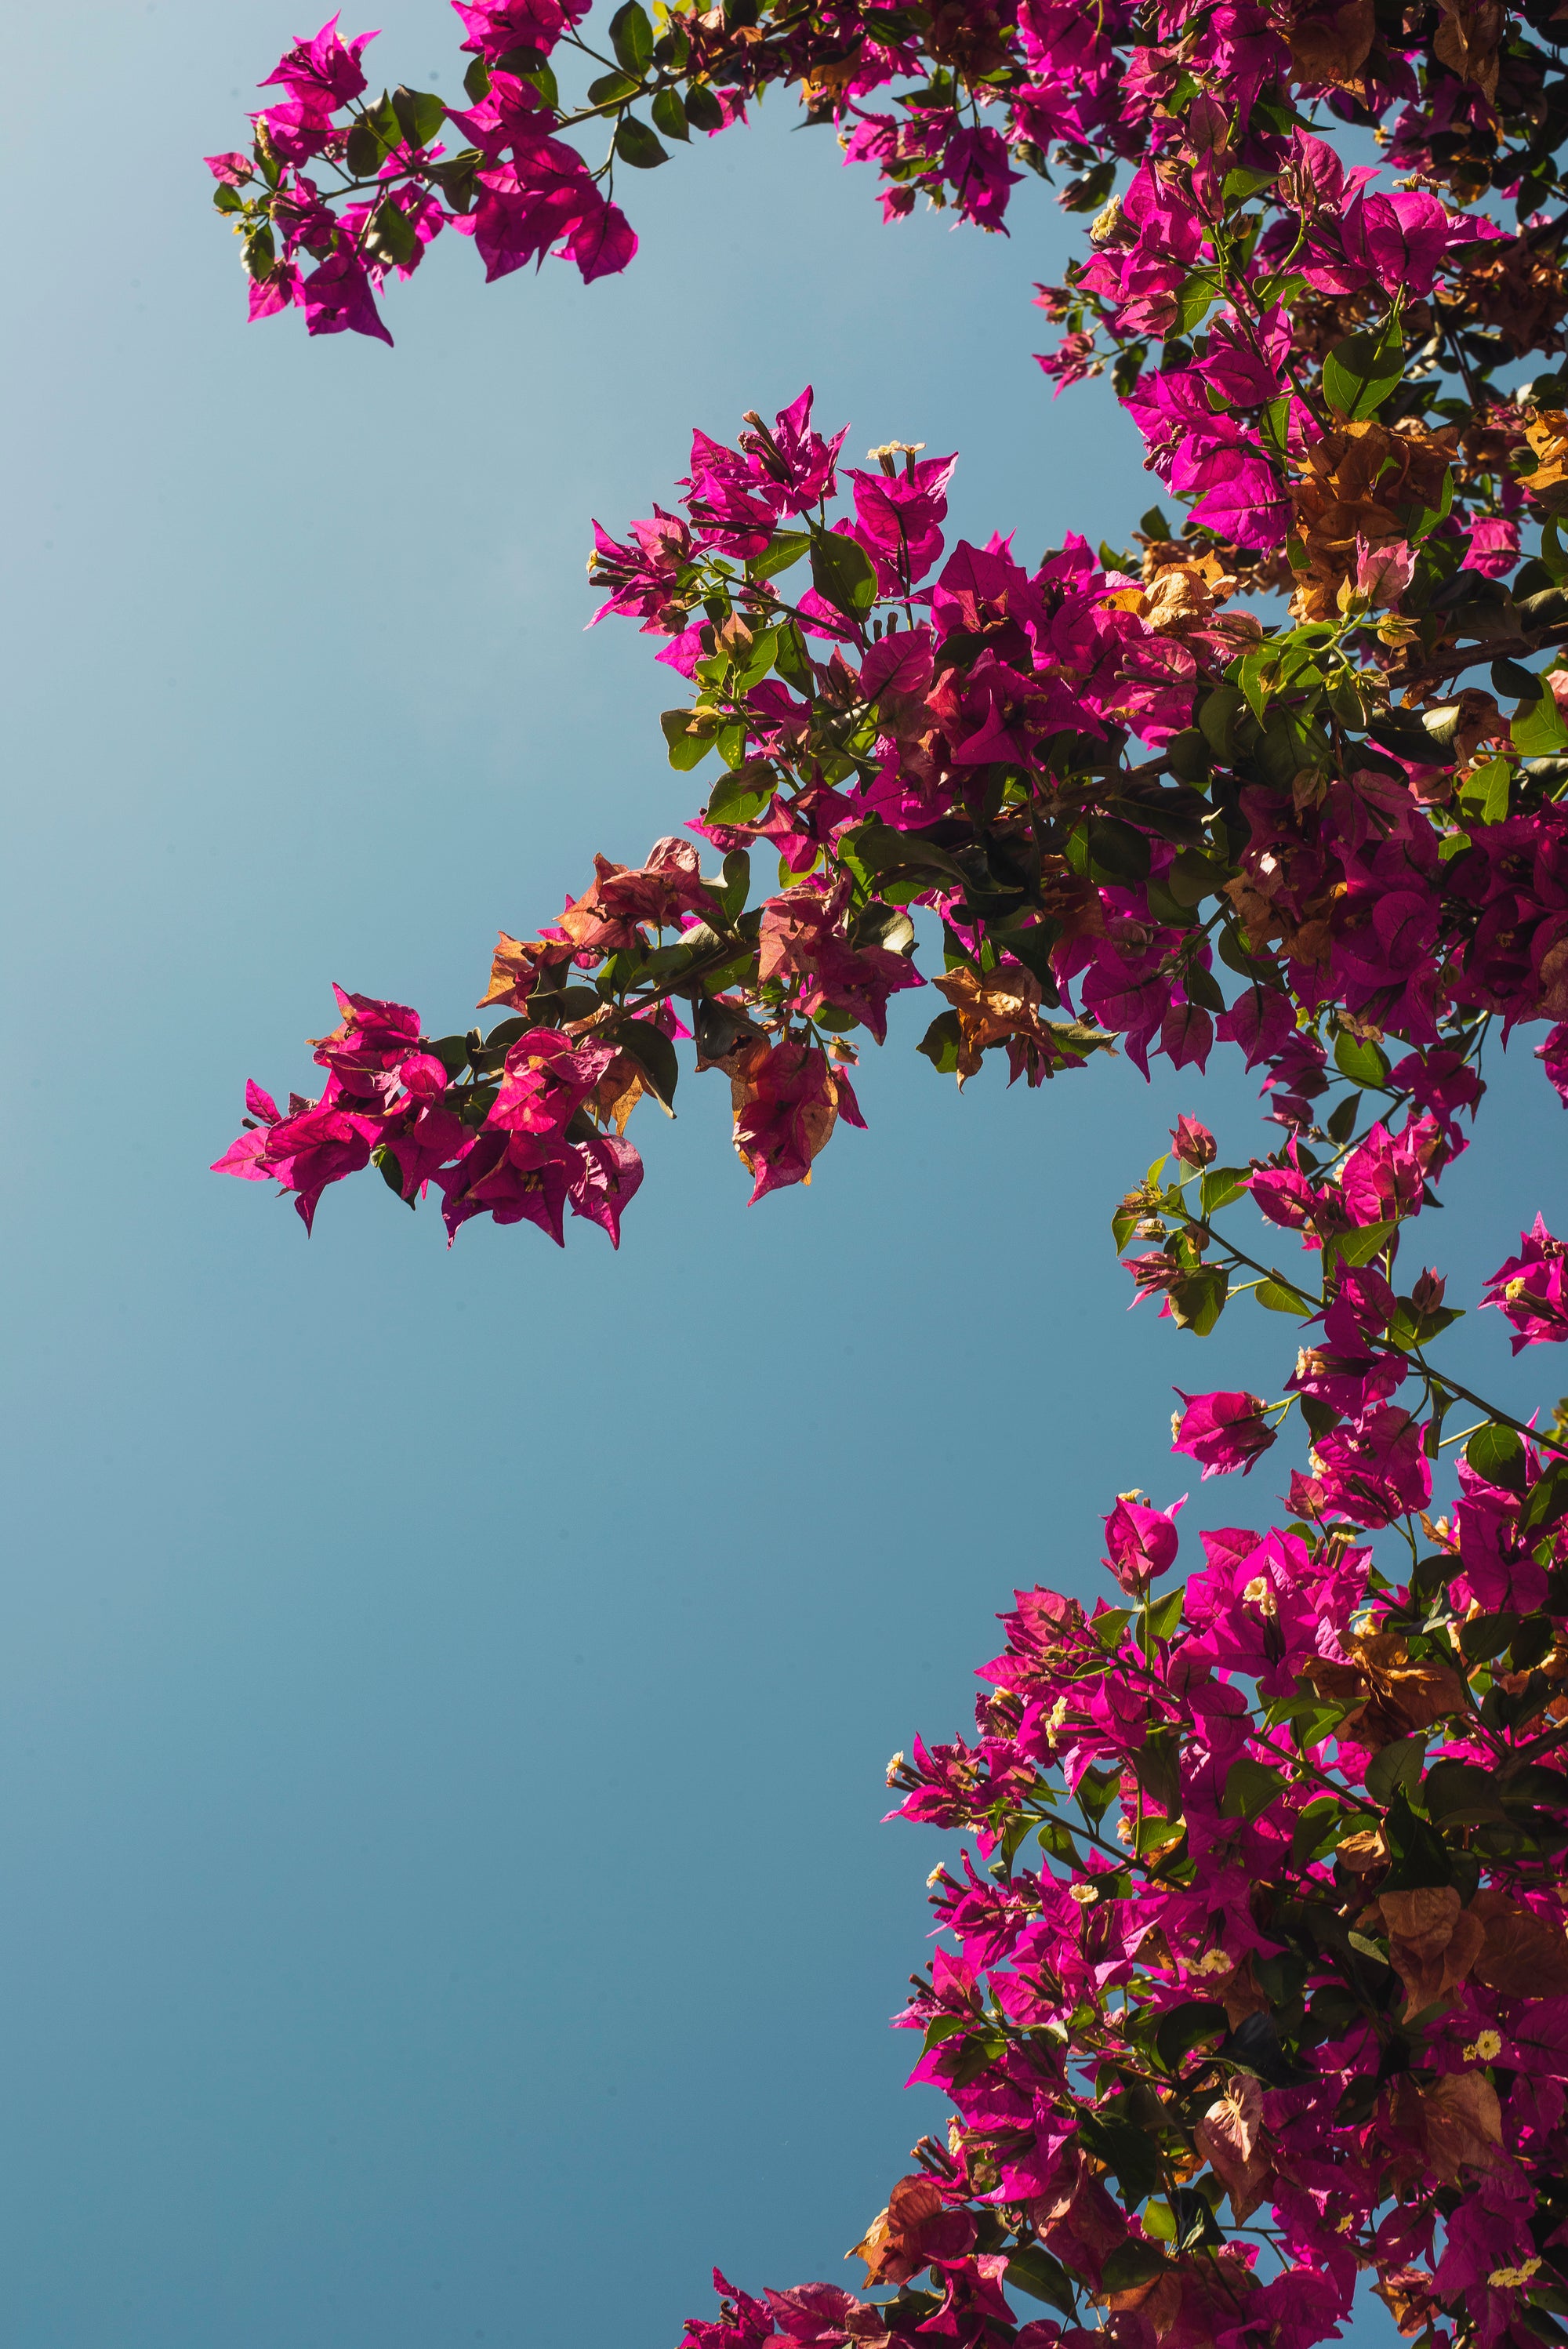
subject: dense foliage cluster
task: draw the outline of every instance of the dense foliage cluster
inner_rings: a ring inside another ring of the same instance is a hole
[[[1113,1056],[1199,1069],[1224,1044],[1261,1073],[1274,1147],[1231,1166],[1194,1118],[1113,1216],[1135,1292],[1200,1338],[1243,1295],[1302,1326],[1281,1394],[1182,1393],[1172,1444],[1209,1475],[1250,1472],[1294,1414],[1307,1440],[1275,1526],[1203,1534],[1199,1569],[1176,1583],[1180,1510],[1123,1493],[1105,1517],[1109,1601],[1021,1591],[967,1739],[894,1757],[902,1815],[966,1833],[974,1851],[931,1878],[942,1944],[901,2020],[954,2111],[857,2244],[870,2298],[825,2284],[725,2298],[684,2349],[944,2338],[972,2349],[1086,2349],[1091,2327],[1129,2349],[1304,2349],[1336,2334],[1367,2276],[1407,2336],[1463,2349],[1568,2343],[1568,1411],[1532,1426],[1475,1397],[1431,1352],[1456,1313],[1437,1270],[1408,1268],[1409,1228],[1474,1131],[1489,1042],[1536,1030],[1543,1104],[1568,1092],[1568,381],[1543,368],[1568,346],[1566,78],[1556,0],[947,0],[617,10],[600,52],[562,0],[455,0],[472,57],[464,110],[407,88],[376,99],[335,21],[282,59],[250,150],[210,159],[247,258],[253,316],[300,305],[310,331],[384,334],[377,295],[447,225],[473,238],[490,278],[557,253],[592,279],[633,258],[614,174],[727,125],[778,82],[879,172],[890,218],[925,196],[994,231],[1028,172],[1092,220],[1087,253],[1038,297],[1062,336],[1040,364],[1057,387],[1108,372],[1164,489],[1130,547],[945,543],[951,460],[889,442],[855,470],[800,398],[724,444],[699,431],[672,505],[594,544],[603,613],[636,619],[688,693],[663,719],[670,766],[707,779],[701,809],[632,868],[608,861],[536,936],[500,937],[479,1027],[429,1039],[414,1009],[340,991],[319,1094],[278,1106],[256,1086],[223,1171],[281,1183],[308,1226],[328,1185],[370,1165],[411,1206],[436,1187],[446,1220],[618,1225],[643,1175],[626,1125],[644,1097],[671,1108],[685,1043],[727,1079],[753,1197],[802,1180],[856,1100],[857,1037],[884,1040],[892,997],[928,985],[942,1001],[919,1049],[962,1086],[992,1051],[1031,1087]],[[1540,1218],[1486,1287],[1518,1350],[1568,1338],[1567,1248]],[[1283,1271],[1253,1234],[1256,1214],[1305,1252]],[[562,135],[597,119],[610,139],[597,169]],[[564,102],[556,70],[603,69]],[[943,964],[917,967],[917,916]]]

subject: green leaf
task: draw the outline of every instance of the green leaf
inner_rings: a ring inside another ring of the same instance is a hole
[[[1568,744],[1568,729],[1553,691],[1543,679],[1522,669],[1519,676],[1527,678],[1530,690],[1518,687],[1522,700],[1510,727],[1512,746],[1523,757],[1547,756]]]
[[[587,95],[590,104],[596,107],[618,103],[638,96],[641,88],[640,81],[622,72],[613,71],[598,78],[589,85]]]
[[[390,1146],[387,1144],[380,1144],[372,1153],[373,1162],[377,1164],[385,1181],[395,1195],[403,1201],[404,1181],[401,1168]],[[412,1209],[417,1207],[417,1195],[402,1202]]]
[[[1450,1827],[1501,1821],[1506,1816],[1497,1792],[1495,1774],[1479,1765],[1440,1759],[1422,1781],[1421,1796],[1432,1822]]]
[[[610,1039],[635,1062],[646,1087],[671,1116],[675,1115],[673,1105],[679,1072],[678,1061],[673,1042],[660,1029],[645,1019],[631,1019],[610,1029]]]
[[[773,627],[758,631],[748,648],[736,655],[732,665],[730,689],[734,698],[741,698],[766,677],[773,666],[779,647],[779,631]]]
[[[1117,818],[1089,817],[1087,828],[1089,856],[1097,875],[1113,883],[1136,884],[1145,879],[1150,872],[1150,852],[1148,835]]]
[[[811,541],[810,556],[813,585],[827,601],[851,618],[869,611],[877,597],[876,572],[868,554],[853,539],[840,532],[817,534]]]
[[[356,180],[371,179],[377,174],[387,150],[366,122],[357,121],[348,132],[345,150],[345,160],[350,174]]]
[[[1275,457],[1283,459],[1287,456],[1292,401],[1291,395],[1287,393],[1268,402],[1262,409],[1259,419],[1260,437],[1267,450]]]
[[[1336,1039],[1334,1050],[1335,1063],[1340,1071],[1359,1086],[1380,1086],[1387,1081],[1390,1065],[1387,1059],[1376,1043],[1357,1038],[1342,1028]]]
[[[1180,1809],[1181,1785],[1179,1745],[1169,1732],[1155,1732],[1141,1747],[1133,1751],[1130,1757],[1140,1788],[1170,1817],[1174,1819]]]
[[[1041,2244],[1031,2244],[1009,2253],[1005,2283],[1052,2306],[1071,2318],[1077,2313],[1071,2283],[1064,2268]]]
[[[1201,1176],[1200,1194],[1202,1214],[1206,1220],[1243,1194],[1250,1176],[1250,1170],[1227,1167],[1212,1167]]]
[[[416,259],[418,250],[418,239],[412,221],[399,206],[388,200],[377,206],[366,228],[365,238],[365,251],[368,258],[407,267]]]
[[[736,719],[720,724],[715,738],[721,756],[731,770],[738,769],[746,763],[747,726],[743,719]]]
[[[1220,1806],[1222,1816],[1247,1820],[1259,1816],[1284,1790],[1286,1782],[1280,1772],[1244,1755],[1233,1762],[1227,1772]]]
[[[1305,1868],[1338,1832],[1343,1816],[1340,1804],[1334,1796],[1322,1796],[1305,1806],[1292,1826],[1291,1865],[1298,1870]]]
[[[1408,1791],[1419,1783],[1425,1760],[1426,1736],[1418,1734],[1399,1738],[1380,1749],[1368,1766],[1366,1783],[1368,1795],[1377,1803],[1387,1805],[1398,1788]]]
[[[1134,1235],[1138,1225],[1143,1218],[1141,1210],[1122,1206],[1117,1208],[1111,1218],[1111,1227],[1114,1246],[1119,1252],[1127,1246]]]
[[[440,1061],[449,1081],[456,1080],[469,1062],[469,1046],[466,1037],[455,1035],[432,1040],[422,1045],[421,1049],[430,1053]]]
[[[1217,757],[1229,758],[1234,755],[1234,727],[1243,705],[1243,694],[1235,686],[1224,685],[1217,688],[1206,696],[1197,710],[1199,727]]]
[[[969,2027],[974,2018],[970,2014],[948,2012],[936,2015],[927,2026],[924,2034],[924,2046],[927,2051],[965,2031]]]
[[[1102,1649],[1109,1653],[1114,1651],[1119,1645],[1131,1614],[1129,1609],[1109,1609],[1090,1619],[1089,1627]]]
[[[1148,1813],[1137,1826],[1133,1847],[1139,1857],[1163,1850],[1183,1839],[1188,1832],[1185,1818],[1179,1816],[1172,1817]]]
[[[1326,1264],[1333,1257],[1355,1268],[1364,1268],[1383,1249],[1397,1228],[1397,1221],[1384,1220],[1343,1233],[1331,1235],[1326,1241],[1324,1250]]]
[[[1212,267],[1193,270],[1185,278],[1176,295],[1177,314],[1173,333],[1183,336],[1191,333],[1223,290],[1222,274]]]
[[[967,874],[948,851],[916,833],[905,833],[877,821],[859,828],[851,837],[855,854],[869,873],[875,874],[911,867],[967,886]]]
[[[773,795],[773,779],[770,771],[765,771],[765,779],[759,784],[754,768],[744,765],[721,776],[715,785],[707,802],[707,821],[713,823],[748,824],[758,817]]]
[[[1397,1787],[1386,1815],[1384,1831],[1391,1857],[1389,1869],[1379,1889],[1391,1891],[1445,1885],[1452,1880],[1452,1857],[1441,1837],[1412,1812],[1403,1786]]]
[[[962,2087],[968,2085],[983,2072],[1002,2061],[1006,2052],[1006,2040],[998,2030],[980,2030],[971,2034],[947,2076],[954,2087]]]
[[[1329,405],[1341,416],[1352,420],[1370,419],[1403,378],[1405,348],[1397,326],[1391,319],[1379,333],[1362,332],[1343,339],[1330,352],[1324,365],[1323,389]]]
[[[746,907],[750,886],[750,861],[748,853],[743,848],[726,853],[723,864],[723,886],[720,892],[725,919],[731,924],[737,922]]]
[[[916,1050],[930,1061],[940,1074],[956,1073],[961,1033],[956,1011],[950,1009],[939,1015],[933,1020]]]
[[[1224,1267],[1204,1265],[1175,1284],[1168,1294],[1171,1316],[1179,1328],[1191,1329],[1199,1336],[1210,1334],[1224,1309],[1228,1292],[1228,1272]]]
[[[668,138],[683,142],[689,142],[689,127],[676,90],[666,87],[659,90],[653,99],[650,110],[654,125]]]
[[[1524,1530],[1531,1531],[1560,1517],[1568,1506],[1568,1462],[1559,1457],[1553,1460],[1531,1490],[1522,1516]]]
[[[1491,662],[1491,679],[1494,693],[1520,699],[1533,700],[1542,691],[1542,682],[1535,673],[1523,667],[1511,658],[1501,657]]]
[[[1277,661],[1277,648],[1270,644],[1244,657],[1238,667],[1237,680],[1248,706],[1261,726],[1266,719]]]
[[[1541,1764],[1528,1764],[1511,1768],[1502,1781],[1501,1791],[1504,1801],[1510,1805],[1547,1805],[1561,1812],[1568,1796],[1568,1779],[1560,1772]],[[1548,1622],[1545,1627],[1547,1648],[1552,1645],[1552,1627]],[[1534,1618],[1532,1623],[1540,1623],[1543,1619]]]
[[[717,738],[717,722],[711,718],[698,718],[688,709],[662,712],[661,725],[668,748],[669,763],[679,771],[694,769],[707,754]]]
[[[1521,1436],[1512,1428],[1493,1423],[1478,1429],[1464,1447],[1467,1463],[1484,1482],[1499,1485],[1522,1480],[1523,1451]]]
[[[858,950],[872,944],[892,952],[907,955],[913,951],[916,935],[913,922],[903,909],[872,901],[855,917],[851,941]]]
[[[1165,2012],[1155,2030],[1155,2044],[1161,2064],[1172,2074],[1179,2071],[1182,2058],[1197,2045],[1223,2033],[1229,2024],[1225,2006],[1215,2001],[1187,2002]]]
[[[471,104],[478,105],[489,93],[490,87],[490,77],[489,67],[482,57],[475,57],[465,71],[463,86]]]
[[[668,153],[653,131],[634,117],[629,114],[621,119],[614,141],[616,153],[630,165],[641,169],[655,168],[668,160]]]
[[[1082,1775],[1075,1791],[1077,1799],[1088,1816],[1098,1822],[1119,1790],[1120,1776],[1120,1770],[1102,1772],[1091,1766]]]
[[[1127,2120],[1098,2111],[1081,2116],[1077,2133],[1080,2141],[1116,2173],[1123,2201],[1130,2208],[1142,2201],[1159,2182],[1159,2154],[1154,2141],[1146,2132]],[[1150,2248],[1134,2240],[1118,2247],[1119,2251],[1146,2252]],[[1108,2261],[1105,2274],[1109,2277],[1111,2262]]]
[[[779,676],[809,694],[813,688],[815,675],[814,667],[802,634],[796,623],[790,621],[780,626],[779,633],[779,647],[775,664]]]
[[[1244,202],[1262,189],[1273,185],[1278,175],[1276,171],[1257,171],[1237,166],[1227,171],[1222,187],[1222,197],[1227,206],[1234,202]]]
[[[654,30],[648,16],[638,0],[626,0],[612,17],[609,27],[610,39],[617,59],[628,73],[642,78],[652,62],[654,50]]]
[[[1194,959],[1187,963],[1182,971],[1182,982],[1189,1001],[1214,1013],[1222,1013],[1228,1009],[1222,991],[1210,971]]]
[[[363,120],[378,140],[383,149],[388,150],[397,146],[403,136],[403,129],[390,96],[384,90],[381,98],[373,108],[368,108]]]
[[[788,570],[808,552],[811,543],[810,533],[804,531],[783,531],[776,533],[767,548],[759,554],[748,560],[747,577],[757,581],[769,579]]]
[[[1271,1278],[1259,1281],[1253,1292],[1258,1303],[1272,1310],[1292,1314],[1299,1319],[1309,1318],[1314,1309],[1309,1301],[1284,1281]]]
[[[694,128],[711,134],[722,129],[725,120],[723,107],[712,90],[704,84],[694,83],[686,90],[684,101],[687,119]]]
[[[1166,2261],[1158,2246],[1150,2241],[1130,2237],[1119,2243],[1107,2258],[1102,2268],[1101,2287],[1104,2293],[1123,2292],[1150,2282],[1165,2269]]]
[[[1326,1403],[1309,1394],[1302,1393],[1297,1395],[1297,1404],[1308,1430],[1315,1437],[1331,1433],[1338,1423],[1340,1415]]]
[[[1146,1609],[1149,1635],[1151,1640],[1158,1642],[1171,1638],[1181,1621],[1185,1593],[1181,1588],[1166,1593],[1159,1601],[1150,1601]]]
[[[1510,761],[1497,755],[1465,778],[1457,799],[1466,820],[1472,824],[1486,825],[1502,822],[1508,814],[1512,771]]]
[[[446,119],[447,110],[444,101],[436,93],[416,90],[401,86],[392,93],[391,103],[405,140],[412,147],[427,147],[435,140]]]
[[[1039,1821],[1037,1832],[1042,1850],[1067,1862],[1070,1867],[1081,1867],[1081,1857],[1069,1826],[1060,1820],[1047,1818]]]
[[[514,67],[503,59],[503,69],[517,71],[521,78],[530,83],[538,92],[545,106],[554,112],[558,112],[560,105],[559,90],[555,74],[547,58],[538,52],[524,51],[516,54],[521,61]]]

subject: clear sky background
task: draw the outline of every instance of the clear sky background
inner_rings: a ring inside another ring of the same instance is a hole
[[[957,530],[1124,535],[1152,488],[1103,386],[1049,400],[1030,282],[1057,273],[1077,227],[1025,189],[1009,242],[926,217],[884,231],[865,174],[786,113],[629,181],[643,252],[627,277],[587,290],[561,264],[486,291],[470,247],[449,238],[387,310],[398,347],[306,341],[296,318],[247,329],[236,249],[211,212],[201,152],[237,143],[252,87],[305,19],[279,0],[12,0],[0,37],[6,100],[5,1193],[5,1556],[0,1590],[0,2329],[11,2349],[445,2349],[475,2342],[668,2349],[716,2260],[749,2286],[832,2277],[936,2106],[901,2089],[911,2045],[882,2027],[923,1953],[932,1836],[879,1823],[889,1751],[962,1728],[1016,1582],[1093,1588],[1100,1516],[1119,1486],[1170,1499],[1191,1480],[1167,1451],[1171,1385],[1280,1388],[1291,1325],[1243,1308],[1203,1346],[1125,1307],[1106,1220],[1183,1106],[1204,1113],[1232,1156],[1263,1145],[1248,1079],[1140,1081],[1123,1059],[1029,1095],[988,1069],[963,1099],[913,1052],[934,1000],[905,997],[860,1088],[872,1131],[836,1138],[814,1184],[747,1213],[722,1080],[686,1083],[676,1124],[638,1114],[648,1174],[618,1257],[582,1225],[562,1256],[536,1233],[412,1218],[371,1178],[329,1195],[312,1242],[270,1194],[204,1172],[236,1130],[243,1080],[306,1088],[333,980],[419,1005],[436,1033],[466,1022],[500,926],[524,934],[583,885],[594,849],[635,861],[699,796],[665,765],[655,719],[670,681],[629,626],[583,633],[589,515],[615,527],[668,496],[694,421],[720,436],[814,380],[824,422],[959,450]],[[1562,1223],[1562,1112],[1519,1047],[1491,1100],[1493,1147],[1454,1173],[1429,1241],[1464,1299],[1539,1207]],[[437,0],[391,0],[375,72],[458,90],[456,24]],[[1554,1394],[1555,1361],[1511,1371],[1498,1317],[1464,1325],[1469,1371],[1516,1403]],[[1210,1484],[1186,1522],[1259,1521],[1284,1477],[1268,1462],[1247,1486]]]

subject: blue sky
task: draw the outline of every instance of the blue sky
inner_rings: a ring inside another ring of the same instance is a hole
[[[440,2349],[474,2341],[671,2344],[716,2260],[751,2286],[833,2276],[934,2108],[901,2090],[908,2047],[882,2028],[923,1948],[933,1838],[879,1824],[889,1751],[960,1728],[1015,1583],[1093,1587],[1099,1516],[1119,1487],[1184,1488],[1165,1445],[1171,1384],[1279,1386],[1288,1324],[1235,1312],[1205,1348],[1125,1306],[1106,1221],[1181,1108],[1200,1108],[1233,1156],[1260,1146],[1249,1080],[1138,1079],[1122,1059],[1029,1095],[987,1071],[962,1099],[913,1052],[931,1002],[905,997],[860,1090],[872,1131],[837,1138],[813,1185],[747,1213],[722,1081],[687,1082],[676,1124],[638,1120],[650,1171],[618,1257],[581,1226],[562,1256],[531,1231],[469,1226],[453,1251],[373,1181],[329,1195],[309,1244],[285,1206],[204,1171],[235,1130],[243,1080],[304,1086],[333,980],[419,1005],[438,1033],[465,1020],[499,926],[525,933],[581,885],[595,849],[630,860],[693,811],[656,731],[670,679],[628,627],[584,634],[589,515],[615,527],[667,496],[695,421],[719,436],[813,380],[826,424],[960,450],[955,529],[1122,537],[1152,490],[1103,387],[1049,400],[1031,281],[1058,273],[1071,230],[1026,190],[1008,242],[923,217],[891,232],[827,135],[766,119],[633,186],[644,251],[626,278],[586,291],[560,265],[490,291],[455,239],[388,305],[397,349],[245,325],[239,267],[200,168],[297,24],[267,1],[15,0],[7,16],[7,818],[5,1422],[12,1444],[0,1628],[0,1971],[6,2019],[0,2150],[0,2323],[16,2349]],[[1469,1292],[1540,1206],[1561,1216],[1561,1112],[1520,1049],[1493,1091],[1493,1147],[1449,1178],[1439,1258]],[[395,0],[377,70],[456,91],[457,41],[437,0]],[[1502,1397],[1535,1402],[1498,1328],[1466,1324],[1460,1357]],[[1238,1493],[1209,1485],[1188,1522],[1235,1516]]]

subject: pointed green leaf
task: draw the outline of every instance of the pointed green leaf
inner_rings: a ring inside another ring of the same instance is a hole
[[[614,141],[615,152],[627,163],[638,169],[655,168],[668,160],[667,151],[652,130],[634,117],[629,114],[623,117],[616,130]]]
[[[654,30],[648,16],[638,0],[626,0],[611,19],[609,32],[615,56],[626,72],[641,78],[652,62],[654,48]]]

